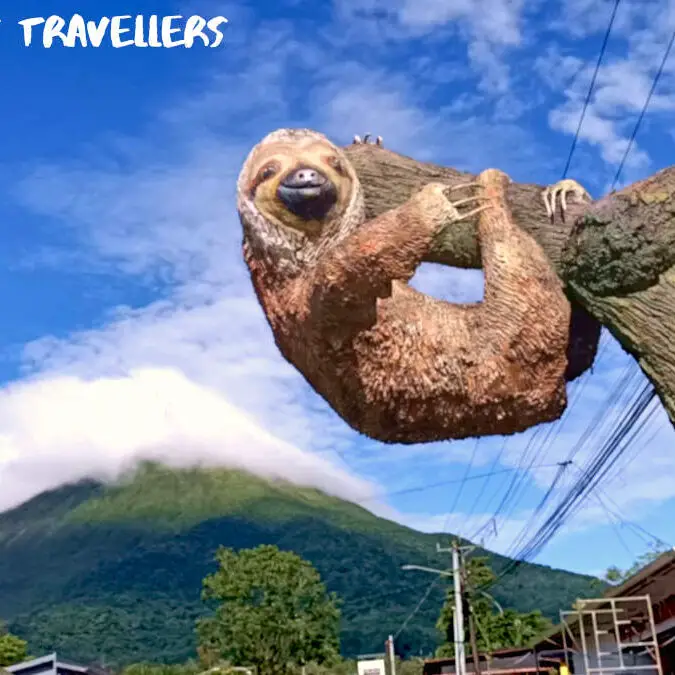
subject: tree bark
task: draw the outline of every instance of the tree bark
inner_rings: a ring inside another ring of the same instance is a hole
[[[601,324],[606,326],[628,352],[633,355],[654,386],[671,419],[675,425],[675,165],[591,204],[569,203],[565,220],[557,213],[553,223],[548,219],[541,194],[543,185],[512,183],[508,190],[509,203],[515,222],[538,241],[550,259],[563,282],[573,310],[570,331],[568,380],[572,380],[591,365],[596,352]],[[454,169],[417,161],[375,145],[360,144],[347,146],[345,152],[355,168],[363,187],[368,218],[400,205],[428,182],[442,182],[451,185],[472,181],[475,176]],[[426,261],[462,268],[481,268],[475,220],[448,225],[442,232]]]

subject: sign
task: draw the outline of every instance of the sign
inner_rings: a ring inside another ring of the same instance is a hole
[[[370,660],[359,661],[357,664],[358,675],[385,675],[385,663],[384,659],[376,659]]]

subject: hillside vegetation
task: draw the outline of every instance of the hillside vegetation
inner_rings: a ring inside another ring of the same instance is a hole
[[[28,640],[32,654],[55,650],[70,658],[118,664],[144,661],[179,662],[193,656],[195,619],[207,612],[200,599],[201,579],[215,569],[214,553],[219,545],[240,549],[269,543],[297,553],[314,564],[328,587],[343,597],[342,650],[347,657],[382,650],[387,634],[396,631],[428,586],[429,575],[400,571],[406,562],[447,568],[449,560],[435,551],[438,536],[423,534],[376,516],[360,507],[308,488],[300,488],[280,481],[271,483],[242,472],[227,470],[174,470],[146,463],[133,475],[109,488],[90,480],[47,492],[0,517],[0,618],[8,621],[11,631]],[[496,599],[503,605],[521,611],[539,609],[552,619],[578,597],[597,595],[600,589],[597,579],[527,563],[493,589]],[[443,600],[444,587],[440,584],[400,637],[397,647],[411,654],[430,653],[440,641],[435,625]],[[488,554],[497,573],[508,559]]]

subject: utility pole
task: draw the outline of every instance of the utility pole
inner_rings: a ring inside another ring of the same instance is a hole
[[[465,633],[463,604],[461,552],[459,542],[455,539],[452,544],[451,548],[442,548],[437,543],[437,552],[452,552],[453,583],[454,591],[455,609],[453,618],[454,630],[455,662],[456,665],[455,670],[456,675],[467,675],[465,648]],[[467,547],[467,550],[471,550],[475,547]]]
[[[462,579],[462,573],[460,561],[460,552],[457,540],[454,539],[452,546],[453,574],[456,624],[455,645],[455,653],[456,669],[457,675],[466,675],[466,662],[464,646],[465,638],[463,608]]]
[[[387,642],[387,653],[389,658],[390,666],[390,675],[396,675],[395,651],[394,648],[394,639],[392,635],[389,635]]]
[[[481,675],[480,656],[477,646],[476,631],[476,623],[473,610],[473,606],[469,603],[468,607],[469,611],[469,620],[470,638],[474,668],[474,675]]]

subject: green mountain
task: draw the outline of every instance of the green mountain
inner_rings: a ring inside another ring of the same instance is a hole
[[[215,568],[213,557],[218,545],[247,549],[266,542],[298,553],[316,565],[327,586],[344,598],[342,643],[345,656],[382,651],[387,634],[396,632],[432,581],[428,574],[400,571],[405,563],[448,568],[448,556],[436,553],[437,535],[426,535],[378,517],[360,507],[309,488],[301,488],[282,482],[269,482],[242,472],[226,470],[174,470],[146,463],[133,475],[111,487],[89,480],[49,491],[0,516],[0,619],[7,620],[11,631],[28,640],[32,654],[55,650],[77,660],[124,664],[143,660],[177,662],[194,655],[194,621],[206,611],[200,600],[201,579]],[[525,564],[493,590],[501,605],[523,611],[538,608],[553,619],[577,598],[598,594],[598,580],[543,566]],[[400,635],[397,646],[402,653],[430,653],[439,639],[434,626],[444,596],[440,584]],[[509,560],[491,554],[493,568],[498,572]]]

